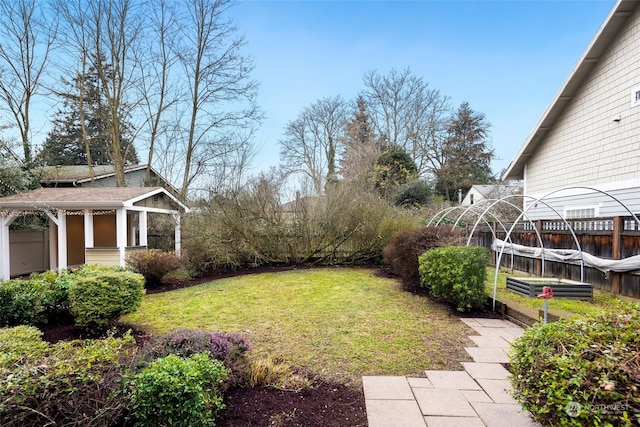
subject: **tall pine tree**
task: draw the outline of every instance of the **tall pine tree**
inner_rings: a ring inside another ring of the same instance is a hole
[[[96,70],[92,68],[84,75],[78,74],[72,81],[62,80],[70,88],[68,93],[58,93],[63,102],[63,108],[55,112],[54,127],[48,134],[37,160],[41,165],[104,165],[113,164],[111,150],[111,138],[110,129],[112,124],[109,112]],[[127,123],[121,123],[120,127],[124,130],[120,146],[127,165],[138,163],[138,156],[131,137],[131,126]],[[82,120],[83,116],[86,136],[83,135]],[[89,154],[85,148],[89,146]]]

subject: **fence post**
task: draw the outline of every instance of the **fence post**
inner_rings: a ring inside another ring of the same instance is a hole
[[[612,255],[613,259],[620,259],[621,253],[621,236],[623,231],[622,222],[622,218],[616,215],[613,219],[613,228],[612,251]],[[612,292],[616,294],[620,294],[620,285],[622,273],[612,272]]]
[[[534,266],[536,276],[541,276],[542,272],[542,259],[535,259],[535,268]],[[540,236],[542,236],[542,220],[536,220],[536,221],[535,225]]]

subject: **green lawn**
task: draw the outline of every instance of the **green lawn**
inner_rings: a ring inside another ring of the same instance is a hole
[[[161,334],[177,328],[196,328],[244,333],[253,345],[253,357],[268,357],[310,370],[324,377],[358,383],[362,375],[398,375],[423,376],[424,369],[461,369],[459,362],[471,360],[462,347],[472,345],[467,337],[471,332],[450,310],[425,298],[401,290],[396,280],[375,276],[375,270],[356,268],[325,268],[272,273],[255,274],[219,280],[206,284],[170,292],[145,296],[141,307],[136,313],[123,317],[122,321],[140,326],[155,334]]]

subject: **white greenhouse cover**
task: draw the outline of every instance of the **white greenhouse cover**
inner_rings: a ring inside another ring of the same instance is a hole
[[[562,262],[580,265],[582,257],[585,267],[592,267],[604,272],[631,272],[640,270],[640,255],[638,255],[618,260],[600,258],[585,252],[571,249],[554,249],[544,248],[544,261],[551,261]],[[507,243],[499,239],[495,239],[492,245],[492,249],[498,253],[504,246],[503,255],[510,254],[531,258],[536,258],[541,259],[543,249],[539,247],[531,247],[515,244]]]

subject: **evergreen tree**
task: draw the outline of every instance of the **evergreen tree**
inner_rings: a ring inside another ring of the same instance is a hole
[[[41,152],[38,157],[38,162],[44,165],[84,165],[113,164],[111,150],[111,138],[110,129],[112,122],[96,71],[92,67],[86,75],[79,74],[70,82],[63,79],[64,84],[71,90],[67,93],[57,93],[63,99],[63,108],[55,112],[54,126],[47,136]],[[138,156],[131,139],[131,126],[127,123],[121,123],[121,127],[125,130],[120,145],[127,164],[134,164],[138,162]],[[86,133],[86,141],[83,135],[81,115],[84,115],[84,122]],[[85,146],[89,147],[89,158]],[[81,113],[81,101],[83,109]]]
[[[360,95],[356,100],[356,108],[353,114],[353,118],[346,124],[343,139],[344,153],[340,163],[341,173],[345,180],[351,183],[356,183],[366,187],[371,184],[371,179],[376,161],[382,153],[380,141],[375,134],[365,99]]]
[[[489,145],[489,134],[490,124],[482,113],[473,111],[467,102],[463,102],[448,123],[445,136],[445,142],[442,152],[443,163],[434,172],[436,179],[436,191],[450,201],[456,201],[458,189],[461,189],[464,195],[474,184],[491,184],[494,180],[491,172],[490,163],[494,156],[494,152]]]

